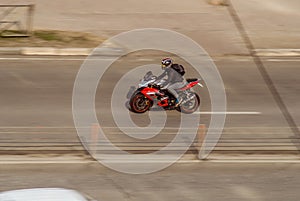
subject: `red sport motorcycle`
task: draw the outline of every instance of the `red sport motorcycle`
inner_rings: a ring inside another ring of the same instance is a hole
[[[200,105],[200,99],[198,95],[190,89],[197,85],[204,87],[200,83],[200,79],[192,78],[194,79],[186,79],[187,83],[185,86],[177,90],[179,96],[182,101],[177,107],[176,99],[167,89],[163,88],[159,85],[153,84],[157,77],[153,75],[150,70],[144,77],[139,85],[139,88],[134,91],[130,98],[129,104],[132,111],[136,113],[143,113],[147,111],[155,104],[167,110],[176,110],[180,112],[188,114],[192,113],[196,111]]]

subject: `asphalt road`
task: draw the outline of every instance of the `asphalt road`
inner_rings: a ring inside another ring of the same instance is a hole
[[[0,59],[0,89],[1,95],[0,104],[2,117],[0,122],[2,151],[8,152],[20,142],[19,151],[24,150],[24,142],[29,147],[36,143],[45,143],[32,149],[32,151],[40,150],[54,143],[58,150],[76,150],[82,151],[82,147],[78,141],[72,117],[72,91],[76,75],[85,58],[78,57],[45,57],[41,58],[35,57],[8,57]],[[214,59],[224,82],[227,98],[227,113],[225,127],[222,138],[229,144],[220,144],[218,151],[244,151],[251,153],[256,150],[275,151],[297,151],[298,136],[295,136],[265,83],[257,68],[250,57],[225,57]],[[299,127],[299,85],[299,58],[265,58],[263,61],[271,78],[283,101],[295,122]],[[96,98],[96,109],[98,118],[102,127],[116,127],[111,115],[110,100],[114,82],[119,80],[122,75],[134,67],[154,63],[159,64],[160,58],[149,55],[145,55],[138,57],[133,55],[121,59],[113,64],[98,87]],[[210,111],[210,99],[206,88],[196,90],[200,95],[202,101],[200,111]],[[168,111],[168,127],[176,127],[178,123],[179,113],[175,111]],[[144,126],[149,123],[148,114],[143,115],[132,115],[132,119],[139,125]],[[208,125],[210,121],[210,114],[202,114],[200,123]],[[187,64],[187,77],[198,77]],[[162,111],[153,112],[154,117],[161,117]],[[140,77],[131,78],[138,81]],[[160,141],[159,137],[155,142]]]
[[[300,182],[299,174],[300,164],[252,164],[201,163],[193,164],[177,164],[167,169],[153,174],[145,175],[131,175],[121,174],[110,170],[96,163],[90,164],[56,164],[48,165],[42,164],[0,165],[0,191],[24,188],[47,187],[61,187],[74,189],[91,196],[100,201],[130,200],[135,201],[144,200],[155,201],[159,200],[170,201],[199,201],[203,200],[208,201],[237,201],[242,200],[263,201],[271,200],[276,201],[286,200],[291,201],[298,201],[300,196],[298,190]]]
[[[43,126],[72,127],[73,123],[71,109],[73,87],[76,75],[80,67],[83,62],[83,58],[63,58],[57,57],[45,58],[34,58],[22,57],[18,59],[11,58],[5,59],[1,59],[1,110],[5,117],[0,123],[2,127]],[[288,126],[284,120],[279,109],[273,99],[256,67],[251,60],[251,58],[229,59],[219,59],[215,62],[220,72],[225,85],[227,100],[227,111],[254,112],[259,112],[259,115],[228,115],[229,119],[225,122],[227,127],[284,127]],[[299,106],[298,104],[299,94],[295,93],[299,90],[297,75],[299,70],[297,59],[289,60],[291,59],[283,60],[269,59],[265,61],[268,71],[285,103],[299,126]],[[144,65],[148,63],[159,63],[159,58],[156,58],[152,61],[142,61],[134,58],[126,61],[120,61],[113,65],[111,70],[105,78],[106,83],[102,82],[104,91],[98,92],[102,95],[108,94],[111,95],[111,85],[112,79],[117,79],[133,66],[137,66]],[[201,111],[209,111],[209,104],[207,100],[207,96],[201,95],[202,101]],[[192,77],[195,75],[187,73],[187,77]],[[137,77],[132,79],[138,80],[141,78]],[[96,101],[99,98],[101,102],[101,97],[96,97]],[[176,116],[176,111],[171,113]],[[206,95],[206,91],[200,91]]]

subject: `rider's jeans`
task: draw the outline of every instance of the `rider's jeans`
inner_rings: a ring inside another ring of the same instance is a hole
[[[185,86],[186,82],[182,81],[183,82],[178,82],[171,84],[166,87],[169,91],[169,92],[173,94],[176,99],[178,99],[179,96],[176,90],[177,89],[181,88]]]

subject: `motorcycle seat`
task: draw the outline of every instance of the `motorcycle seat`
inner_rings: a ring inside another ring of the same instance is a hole
[[[186,80],[188,83],[193,82],[199,80],[196,78],[187,78]]]

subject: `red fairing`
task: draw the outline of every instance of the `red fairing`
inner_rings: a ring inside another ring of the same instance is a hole
[[[181,90],[183,91],[193,87],[200,82],[198,81],[193,81],[195,82],[191,82],[187,84],[187,85],[180,89]]]
[[[151,88],[147,87],[143,89],[142,88],[141,93],[144,94],[148,99],[153,100],[155,97],[156,99],[157,94],[161,94],[161,93],[158,89],[154,88]]]
[[[166,99],[164,100],[160,101],[156,104],[161,107],[165,107],[168,106],[168,99]]]

